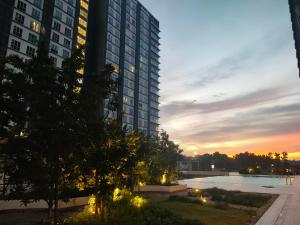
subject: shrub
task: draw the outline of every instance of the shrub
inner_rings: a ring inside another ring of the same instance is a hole
[[[175,201],[179,202],[190,203],[198,204],[201,202],[198,199],[186,197],[184,196],[170,196],[168,200],[169,201]]]
[[[208,189],[203,191],[203,195],[210,196],[212,201],[219,202],[224,202],[232,204],[241,205],[260,208],[258,207],[260,207],[267,203],[267,202],[271,197],[272,196],[262,195],[258,194],[244,193],[237,191],[228,191],[221,189],[215,188],[211,188],[213,189]]]
[[[93,216],[82,213],[76,216],[68,222],[63,225],[204,225],[201,222],[193,220],[185,219],[180,217],[168,210],[163,208],[152,205],[148,205],[144,207],[140,208],[135,208],[129,205],[121,204],[121,206],[113,209],[109,217],[105,221],[101,221],[100,218],[96,218]]]
[[[227,210],[228,208],[228,204],[225,202],[218,202],[213,206],[216,208],[222,210]]]

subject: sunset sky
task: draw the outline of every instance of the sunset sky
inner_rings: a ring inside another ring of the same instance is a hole
[[[217,151],[230,154],[247,151],[259,153],[274,151],[280,152],[288,151],[291,158],[300,159],[300,81],[297,68],[288,4],[285,0],[149,0],[140,0],[160,22],[161,32],[161,117],[160,122],[163,129],[167,130],[173,140],[180,144],[186,155],[209,153]]]

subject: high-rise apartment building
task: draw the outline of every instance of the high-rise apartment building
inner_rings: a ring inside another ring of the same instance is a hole
[[[144,132],[149,135],[153,135],[157,134],[159,123],[159,38],[159,21],[153,17],[149,11],[136,0],[103,0],[99,1],[90,1],[88,40],[87,60],[86,69],[87,75],[94,73],[100,74],[105,64],[112,64],[115,68],[114,77],[121,76],[123,81],[122,87],[119,91],[120,101],[123,107],[123,115],[122,113],[123,124],[126,124],[128,129],[135,129]]]
[[[300,0],[289,0],[290,11],[291,15],[292,25],[294,36],[296,52],[296,54],[298,61],[299,75],[300,77]]]
[[[72,50],[78,45],[85,44],[86,39],[88,16],[88,0],[4,0],[0,0],[1,8],[1,18],[3,15],[3,29],[0,37],[1,43],[1,48],[0,53],[2,56],[14,54],[15,55],[19,55],[21,58],[28,59],[32,57],[36,54],[38,42],[42,36],[49,45],[49,55],[57,67],[61,68],[63,60],[71,55]]]
[[[61,69],[63,60],[71,55],[72,50],[81,45],[87,44],[87,49],[85,70],[79,72],[87,76],[93,73],[100,74],[106,64],[112,64],[115,68],[114,77],[122,77],[123,83],[119,91],[120,102],[124,111],[118,115],[122,117],[123,124],[129,129],[135,129],[150,135],[157,134],[159,123],[159,35],[159,22],[151,15],[147,9],[136,0],[0,0],[0,17],[1,21],[0,38],[0,56],[15,54],[27,60],[36,54],[38,41],[42,38],[48,42],[49,50],[49,55],[57,67]]]

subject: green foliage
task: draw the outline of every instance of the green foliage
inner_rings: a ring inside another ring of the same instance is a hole
[[[213,189],[209,189],[203,190],[203,194],[207,196],[210,196],[212,201],[228,203],[232,204],[241,205],[260,208],[258,207],[260,207],[267,203],[271,198],[271,196],[269,195],[256,194],[248,193],[244,193],[236,191],[228,191],[221,189],[215,188],[211,188]]]
[[[190,203],[201,204],[201,201],[198,199],[188,197],[182,196],[170,196],[168,200],[169,201],[182,202],[186,203]]]
[[[217,209],[223,210],[227,210],[228,208],[228,204],[225,202],[218,202],[216,203],[215,203],[214,207]]]
[[[19,199],[26,203],[33,201],[44,200],[47,202],[49,209],[55,208],[54,213],[56,215],[58,199],[63,198],[66,191],[72,183],[69,174],[74,166],[74,153],[77,147],[78,134],[77,131],[79,127],[77,111],[79,107],[79,95],[75,90],[81,88],[80,75],[76,72],[83,66],[82,53],[81,49],[76,50],[72,57],[64,62],[62,71],[55,68],[47,53],[48,51],[45,42],[40,42],[37,56],[30,60],[24,62],[19,57],[15,56],[6,58],[6,63],[1,72],[1,90],[4,90],[1,96],[1,102],[6,103],[1,107],[1,111],[7,118],[1,122],[1,137],[6,139],[1,142],[1,156],[4,157],[4,170],[7,175],[10,189],[8,198]]]
[[[71,221],[68,222],[64,225],[204,225],[198,221],[194,220],[184,219],[180,217],[168,210],[163,208],[152,205],[147,206],[140,208],[134,208],[125,204],[118,207],[112,211],[110,216],[105,220],[107,221],[102,221],[98,218],[92,217],[92,218],[86,214],[77,216]]]
[[[163,130],[159,135],[159,136],[150,140],[149,144],[148,144],[151,150],[150,154],[145,160],[147,164],[148,172],[148,183],[153,184],[161,184],[161,179],[164,173],[166,178],[165,184],[168,185],[173,181],[177,180],[177,175],[176,166],[178,161],[183,158],[181,154],[182,150],[174,142],[169,139],[169,135]]]

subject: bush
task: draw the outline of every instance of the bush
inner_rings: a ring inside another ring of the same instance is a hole
[[[203,195],[210,196],[212,201],[219,202],[224,202],[232,204],[254,207],[260,208],[258,207],[260,207],[267,203],[267,202],[271,197],[271,196],[256,194],[244,193],[237,191],[228,191],[221,189],[215,188],[211,188],[213,189],[208,189],[203,191]]]
[[[228,208],[228,204],[225,202],[218,202],[213,206],[216,208],[222,210],[227,210]]]
[[[125,204],[121,204],[121,206],[116,208],[112,210],[110,217],[105,220],[104,222],[99,219],[101,218],[96,218],[93,216],[82,213],[76,216],[70,221],[63,225],[203,225],[203,223],[194,220],[184,219],[176,215],[170,211],[153,205],[148,205],[144,207],[140,208],[135,208]]]
[[[190,203],[198,204],[201,202],[198,199],[192,198],[181,196],[170,196],[168,200],[169,201],[175,201],[179,202]]]

